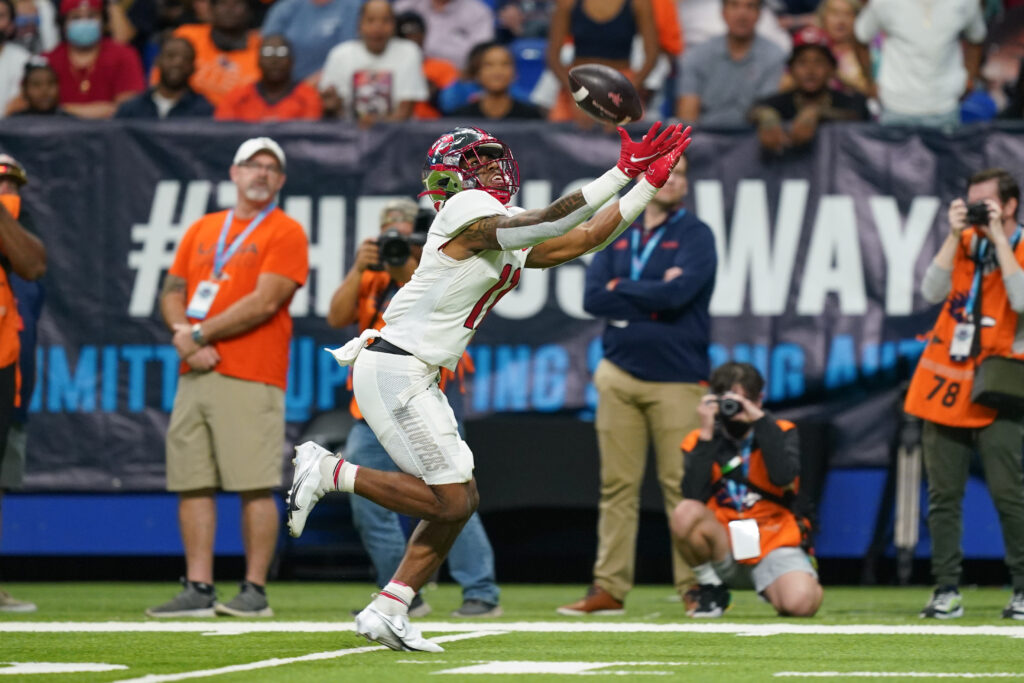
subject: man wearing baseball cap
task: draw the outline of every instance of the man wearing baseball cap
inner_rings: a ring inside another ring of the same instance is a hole
[[[281,485],[284,432],[284,400],[292,326],[287,307],[295,291],[304,284],[308,271],[308,244],[302,226],[277,207],[277,196],[285,182],[285,154],[279,145],[267,136],[246,140],[236,152],[229,174],[238,191],[235,209],[208,214],[192,225],[182,239],[160,294],[161,311],[181,360],[181,375],[166,437],[167,489],[179,493],[179,516],[187,566],[182,591],[168,602],[145,611],[151,617],[213,616],[219,614],[248,617],[273,616],[264,588],[278,533],[278,512],[271,490]],[[242,508],[242,529],[247,570],[239,593],[228,603],[218,603],[214,589],[213,545],[216,522],[215,491],[239,491]]]
[[[24,423],[27,418],[27,406],[34,378],[34,334],[42,299],[42,289],[36,282],[46,271],[46,251],[41,241],[25,228],[29,220],[21,205],[20,190],[29,181],[24,168],[11,156],[0,153],[0,253],[9,263],[0,268],[0,498],[4,491],[21,487],[25,461]],[[33,603],[19,600],[0,589],[0,612],[32,612],[37,608]],[[19,393],[19,370],[21,377]]]
[[[794,36],[793,47],[788,63],[791,77],[795,85],[794,89],[780,92],[758,101],[750,111],[750,120],[756,124],[762,148],[768,153],[781,154],[790,148],[800,148],[812,142],[820,124],[829,121],[843,121],[868,120],[870,116],[865,98],[857,93],[847,94],[831,87],[830,83],[834,76],[837,62],[826,33],[814,26],[806,26]]]
[[[58,75],[61,105],[70,113],[81,118],[111,118],[120,103],[128,100],[145,89],[141,62],[137,53],[131,48],[116,42],[105,35],[106,22],[102,0],[61,0],[60,15],[65,40],[45,57]]]

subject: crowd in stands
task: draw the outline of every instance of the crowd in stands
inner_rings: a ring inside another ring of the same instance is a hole
[[[648,118],[674,118],[713,127],[754,126],[767,153],[781,153],[811,141],[820,122],[874,119],[886,124],[951,128],[965,122],[1024,117],[1024,0],[945,0],[925,3],[900,0],[0,0],[0,116],[51,115],[85,118],[159,118],[187,116],[252,121],[343,119],[367,128],[380,122],[455,117],[462,119],[542,119],[595,126],[572,102],[566,75],[573,65],[598,62],[622,71],[644,96]]]

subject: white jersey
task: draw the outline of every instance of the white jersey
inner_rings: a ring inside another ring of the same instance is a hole
[[[420,262],[412,278],[394,296],[384,313],[385,326],[380,333],[385,340],[411,353],[425,363],[454,369],[480,323],[497,301],[518,284],[530,248],[512,251],[486,250],[463,260],[454,260],[440,249],[466,226],[482,218],[497,215],[508,216],[523,210],[517,207],[506,207],[484,190],[469,189],[458,193],[446,201],[431,225]]]

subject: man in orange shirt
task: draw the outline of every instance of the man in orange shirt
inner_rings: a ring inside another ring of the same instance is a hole
[[[168,490],[179,492],[179,517],[186,559],[184,589],[168,603],[146,610],[148,616],[165,617],[230,615],[239,616],[273,616],[264,589],[278,534],[278,511],[270,490],[281,484],[284,431],[284,402],[292,324],[287,305],[308,274],[308,242],[302,227],[277,207],[277,196],[285,181],[285,156],[279,145],[268,137],[245,140],[235,155],[229,174],[238,191],[235,209],[208,214],[191,226],[181,241],[161,291],[160,308],[182,362],[180,379],[168,430],[166,448]],[[239,491],[242,505],[242,527],[247,572],[238,595],[228,603],[217,603],[213,583],[213,547],[216,517],[215,490]]]
[[[803,533],[791,507],[799,483],[799,442],[794,424],[776,419],[762,409],[763,377],[751,364],[731,362],[719,366],[710,376],[710,390],[697,407],[701,428],[690,433],[681,444],[687,467],[682,482],[683,501],[678,504],[669,523],[686,562],[692,566],[700,584],[688,609],[688,616],[710,618],[721,617],[730,604],[729,588],[753,588],[783,616],[813,617],[824,597],[808,555],[802,547]]]
[[[194,45],[196,56],[195,61],[196,69],[191,81],[192,88],[216,107],[227,93],[237,87],[256,81],[260,76],[258,63],[260,42],[259,33],[251,29],[251,14],[246,0],[211,0],[211,24],[185,24],[174,31],[175,36],[184,38]],[[154,68],[151,84],[159,83],[159,72]]]
[[[22,324],[8,276],[11,272],[27,280],[38,280],[46,271],[46,250],[41,241],[23,226],[27,216],[21,210],[20,189],[27,181],[27,175],[19,163],[8,155],[0,153],[0,498],[6,489],[20,487],[24,461],[6,447],[15,410],[18,387],[18,360],[21,347],[19,334]],[[16,599],[0,589],[0,612],[32,612],[37,608],[33,603]]]
[[[228,92],[216,109],[214,117],[219,120],[274,121],[301,119],[316,120],[321,119],[322,107],[319,92],[307,83],[293,80],[292,75],[294,59],[291,45],[282,35],[270,35],[263,38],[259,55],[260,81],[240,86]]]

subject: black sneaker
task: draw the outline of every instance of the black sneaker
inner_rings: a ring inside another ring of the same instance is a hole
[[[731,594],[725,585],[700,584],[696,590],[695,603],[693,607],[687,610],[688,616],[695,618],[720,618],[731,604]]]
[[[1016,589],[1009,603],[1002,613],[1003,618],[1010,618],[1020,620],[1024,620],[1024,590]]]
[[[503,610],[500,605],[477,599],[466,599],[460,608],[451,612],[451,617],[464,618],[489,618],[502,616]]]
[[[273,612],[268,603],[265,592],[250,582],[244,580],[240,586],[240,591],[229,603],[218,603],[215,607],[215,612],[220,615],[240,617],[273,617]]]
[[[919,614],[919,618],[930,618],[947,619],[958,618],[963,615],[963,604],[961,595],[956,586],[940,586],[935,589],[929,602]]]
[[[183,577],[181,581],[183,585],[183,590],[171,600],[159,606],[147,609],[144,613],[148,616],[160,618],[197,617],[215,617],[216,594],[213,586],[189,581]]]

